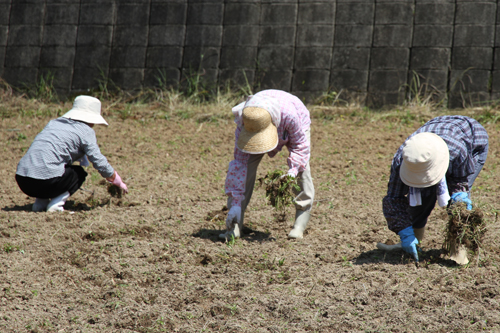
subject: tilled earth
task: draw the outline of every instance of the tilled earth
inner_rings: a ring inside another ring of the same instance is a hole
[[[313,118],[311,166],[317,193],[311,221],[303,240],[291,241],[286,237],[292,225],[294,212],[290,208],[287,222],[277,222],[273,209],[265,201],[263,188],[256,190],[247,212],[244,238],[226,243],[217,238],[224,228],[225,204],[224,183],[234,144],[234,122],[222,119],[213,121],[108,118],[110,127],[95,127],[101,149],[128,185],[130,192],[121,198],[111,196],[106,184],[92,167],[82,189],[68,200],[65,213],[32,213],[33,200],[18,190],[14,177],[17,163],[49,118],[22,117],[2,119],[0,123],[1,160],[0,169],[0,332],[399,332],[500,332],[499,226],[497,222],[499,178],[499,131],[496,125],[485,124],[490,136],[490,149],[488,160],[475,185],[472,201],[484,211],[487,225],[483,246],[467,267],[458,267],[442,253],[447,218],[442,209],[436,208],[429,220],[419,268],[401,251],[385,253],[376,248],[376,242],[398,243],[398,236],[388,230],[382,213],[381,202],[386,190],[392,156],[403,140],[419,126],[421,121],[402,122],[397,118],[374,116],[370,117],[342,116]],[[287,150],[272,159],[265,157],[259,169],[258,178],[277,168],[286,170]]]

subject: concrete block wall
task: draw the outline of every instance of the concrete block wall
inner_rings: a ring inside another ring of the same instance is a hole
[[[186,88],[197,74],[209,86],[231,84],[235,86],[250,87],[255,91],[270,88],[283,89],[307,100],[329,91],[340,92],[340,99],[355,99],[371,106],[399,104],[419,91],[437,101],[444,100],[450,107],[460,107],[479,102],[489,103],[500,98],[500,12],[497,0],[167,0],[0,0],[0,77],[12,85],[32,85],[51,76],[59,92],[66,93],[118,87],[128,90],[179,85]]]
[[[352,96],[359,99],[364,100],[367,94],[370,65],[371,48],[373,43],[373,38],[375,15],[375,1],[345,1],[337,1],[335,25],[334,43],[330,75],[330,87],[337,92],[347,92]]]

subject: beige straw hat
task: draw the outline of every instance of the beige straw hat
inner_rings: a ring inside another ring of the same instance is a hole
[[[403,157],[403,161],[400,168],[400,176],[402,181],[410,187],[423,188],[432,186],[440,182],[447,172],[449,165],[449,150],[445,141],[436,134],[428,132],[424,132],[415,135],[406,141],[405,145],[402,152]]]
[[[270,113],[265,109],[258,107],[245,107],[242,113],[243,125],[242,131],[240,133],[237,143],[237,147],[244,152],[252,154],[262,154],[272,150],[278,145],[278,134],[276,126],[273,124]]]
[[[77,97],[76,96],[72,109],[65,113],[62,117],[81,121],[92,124],[103,124],[107,126],[108,124],[101,115],[101,103],[99,99],[89,96],[82,95]]]

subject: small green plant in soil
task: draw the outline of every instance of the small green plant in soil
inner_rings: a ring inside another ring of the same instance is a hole
[[[7,244],[4,244],[3,248],[6,253],[12,252],[14,250],[14,246],[13,246],[9,243],[5,243]]]
[[[284,176],[286,172],[280,170],[269,171],[265,177],[259,179],[259,183],[258,187],[265,185],[266,197],[270,205],[276,209],[277,215],[277,219],[280,221],[285,221],[286,217],[286,208],[294,203],[295,196],[294,191],[300,191],[300,187],[297,183],[297,179],[288,175]]]
[[[442,248],[449,253],[450,253],[452,245],[458,246],[463,245],[470,251],[474,253],[481,247],[482,240],[486,229],[486,225],[483,219],[484,213],[478,208],[471,210],[467,210],[465,204],[461,203],[454,204],[448,209],[449,219],[446,231],[445,240]]]

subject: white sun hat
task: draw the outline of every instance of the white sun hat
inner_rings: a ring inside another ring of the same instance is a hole
[[[440,182],[447,172],[449,165],[449,150],[445,141],[439,136],[433,133],[427,132],[423,132],[415,135],[406,141],[402,151],[403,161],[400,168],[400,175],[402,182],[411,187],[420,188],[430,187]]]
[[[77,120],[88,123],[93,124],[102,124],[108,126],[108,124],[101,115],[101,103],[99,99],[89,96],[82,95],[76,97],[73,105],[72,109],[65,113],[62,117],[70,119]]]

